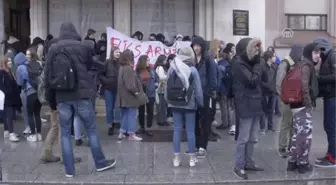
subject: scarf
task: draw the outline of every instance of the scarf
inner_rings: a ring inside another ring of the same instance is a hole
[[[190,67],[183,62],[182,61],[179,57],[175,57],[175,59],[171,62],[170,67],[175,71],[177,75],[181,80],[185,88],[188,89],[190,85],[189,82],[189,78],[191,74],[191,70]]]

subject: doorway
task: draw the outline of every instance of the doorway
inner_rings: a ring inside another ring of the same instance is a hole
[[[29,39],[30,33],[30,0],[5,0],[4,3],[4,21],[6,26],[5,29],[5,33],[14,36],[18,39],[19,39],[22,44],[24,49],[27,49],[30,43],[30,37]]]

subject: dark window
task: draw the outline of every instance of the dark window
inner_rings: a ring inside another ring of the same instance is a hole
[[[293,14],[289,14],[287,15],[288,21],[288,28],[292,29],[293,30],[307,30],[322,31],[326,31],[327,29],[327,15],[307,15]]]

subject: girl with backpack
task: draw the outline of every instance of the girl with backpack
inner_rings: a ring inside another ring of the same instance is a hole
[[[152,127],[153,120],[153,116],[155,97],[155,92],[156,88],[155,86],[156,80],[155,76],[156,78],[155,72],[151,69],[150,64],[150,60],[148,56],[147,55],[143,55],[139,57],[136,68],[136,72],[138,79],[140,82],[144,91],[146,94],[149,100],[146,104],[141,106],[138,108],[139,114],[139,123],[141,128],[138,132],[141,134],[144,134],[148,136],[152,136],[152,133],[146,131],[145,120],[145,112],[147,113],[147,117],[146,121],[147,125],[147,129]]]
[[[21,102],[20,95],[20,91],[18,85],[17,85],[11,70],[12,64],[10,60],[8,60],[8,57],[4,57],[6,58],[1,57],[0,60],[0,91],[5,95],[4,100],[4,137],[9,139],[10,141],[14,142],[18,142],[19,140],[18,136],[14,133],[14,126],[13,122],[14,118],[14,113],[15,111],[20,109],[22,105]]]

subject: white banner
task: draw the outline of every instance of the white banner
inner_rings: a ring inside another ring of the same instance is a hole
[[[123,34],[115,30],[110,27],[107,27],[107,57],[109,58],[110,51],[113,46],[117,46],[121,51],[128,49],[132,50],[134,53],[135,59],[134,57],[136,63],[140,55],[145,55],[149,56],[152,65],[153,64],[154,64],[157,57],[162,54],[167,56],[170,54],[176,54],[176,53],[180,48],[185,47],[190,47],[191,43],[192,42],[186,42],[178,41],[173,44],[173,46],[169,47],[160,42],[156,41],[139,41]]]

